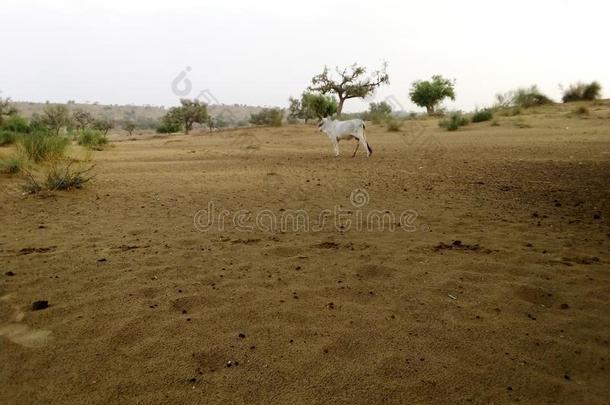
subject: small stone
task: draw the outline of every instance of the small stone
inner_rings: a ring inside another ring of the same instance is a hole
[[[15,276],[15,273],[12,271],[8,271],[4,274],[7,276]]]
[[[107,262],[107,259],[105,258],[101,258],[96,261],[100,263],[104,262]]]
[[[182,310],[182,314],[187,314],[187,310]]]
[[[242,339],[246,338],[246,335],[243,333],[239,333],[238,337]]]
[[[48,301],[46,300],[39,300],[32,303],[32,310],[36,311],[45,309],[49,307]]]
[[[233,364],[232,361],[229,360],[226,365],[227,369],[228,368],[232,367]]]
[[[460,246],[462,244],[461,240],[455,240],[452,242],[453,246]]]
[[[570,307],[567,303],[563,303],[560,305],[560,309],[565,310],[569,309]]]

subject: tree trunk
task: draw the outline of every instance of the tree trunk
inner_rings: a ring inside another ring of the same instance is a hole
[[[343,107],[345,100],[345,98],[339,98],[339,102],[337,110],[337,119],[340,119]]]
[[[434,113],[434,107],[433,105],[431,106],[426,106],[428,116],[429,115],[435,114]]]

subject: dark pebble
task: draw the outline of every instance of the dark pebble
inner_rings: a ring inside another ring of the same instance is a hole
[[[49,307],[48,301],[46,300],[39,300],[32,303],[32,310],[36,311],[45,309]]]
[[[571,307],[566,303],[564,303],[560,305],[560,308],[563,310],[569,309]]]
[[[101,263],[101,262],[105,262],[108,260],[105,258],[101,258],[97,260],[97,261]]]
[[[4,274],[7,276],[15,276],[15,273],[12,271],[8,271]]]
[[[246,338],[246,335],[243,333],[239,333],[238,337],[242,339]]]

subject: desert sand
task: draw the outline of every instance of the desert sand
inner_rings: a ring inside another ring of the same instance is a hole
[[[96,178],[82,189],[41,196],[22,196],[19,177],[0,176],[0,404],[116,403],[509,403],[608,403],[610,399],[610,208],[610,109],[604,105],[584,119],[545,109],[525,116],[500,119],[500,126],[478,123],[452,133],[438,129],[435,120],[407,121],[400,133],[389,133],[383,126],[368,125],[368,138],[375,153],[367,159],[362,149],[351,159],[354,143],[341,143],[342,157],[334,158],[329,141],[312,124],[166,136],[115,136],[110,148],[94,154]],[[352,222],[302,229],[257,227],[254,220],[262,211],[279,220],[298,209],[317,220],[323,210],[337,210]],[[210,201],[216,209],[228,212],[224,227],[204,224]],[[396,216],[393,230],[367,220],[370,211]],[[48,309],[31,310],[36,300],[48,300]],[[231,222],[237,212],[248,226],[241,228]],[[410,213],[407,228],[398,223],[402,212]]]

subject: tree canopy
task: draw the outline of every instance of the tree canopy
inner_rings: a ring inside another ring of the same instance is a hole
[[[337,112],[337,100],[333,97],[322,94],[317,94],[308,92],[304,92],[301,96],[301,99],[291,98],[289,100],[289,107],[288,114],[289,118],[293,118],[304,119],[306,123],[310,119],[329,117],[333,115]]]
[[[383,84],[389,84],[389,76],[386,71],[388,65],[384,63],[381,69],[367,76],[365,68],[355,63],[343,69],[336,68],[335,73],[331,72],[329,68],[325,66],[323,72],[313,77],[312,82],[308,89],[323,94],[335,94],[338,98],[337,115],[340,117],[345,101],[352,98],[364,98],[372,94],[377,88]]]
[[[428,114],[433,114],[439,103],[446,98],[450,98],[451,100],[455,100],[454,81],[444,78],[440,75],[434,75],[431,81],[415,81],[409,93],[411,99],[416,105],[427,108]]]
[[[209,118],[207,110],[207,104],[203,103],[198,100],[180,99],[181,106],[171,108],[163,119],[164,123],[180,123],[184,130],[185,134],[189,133],[195,123],[206,124]]]

